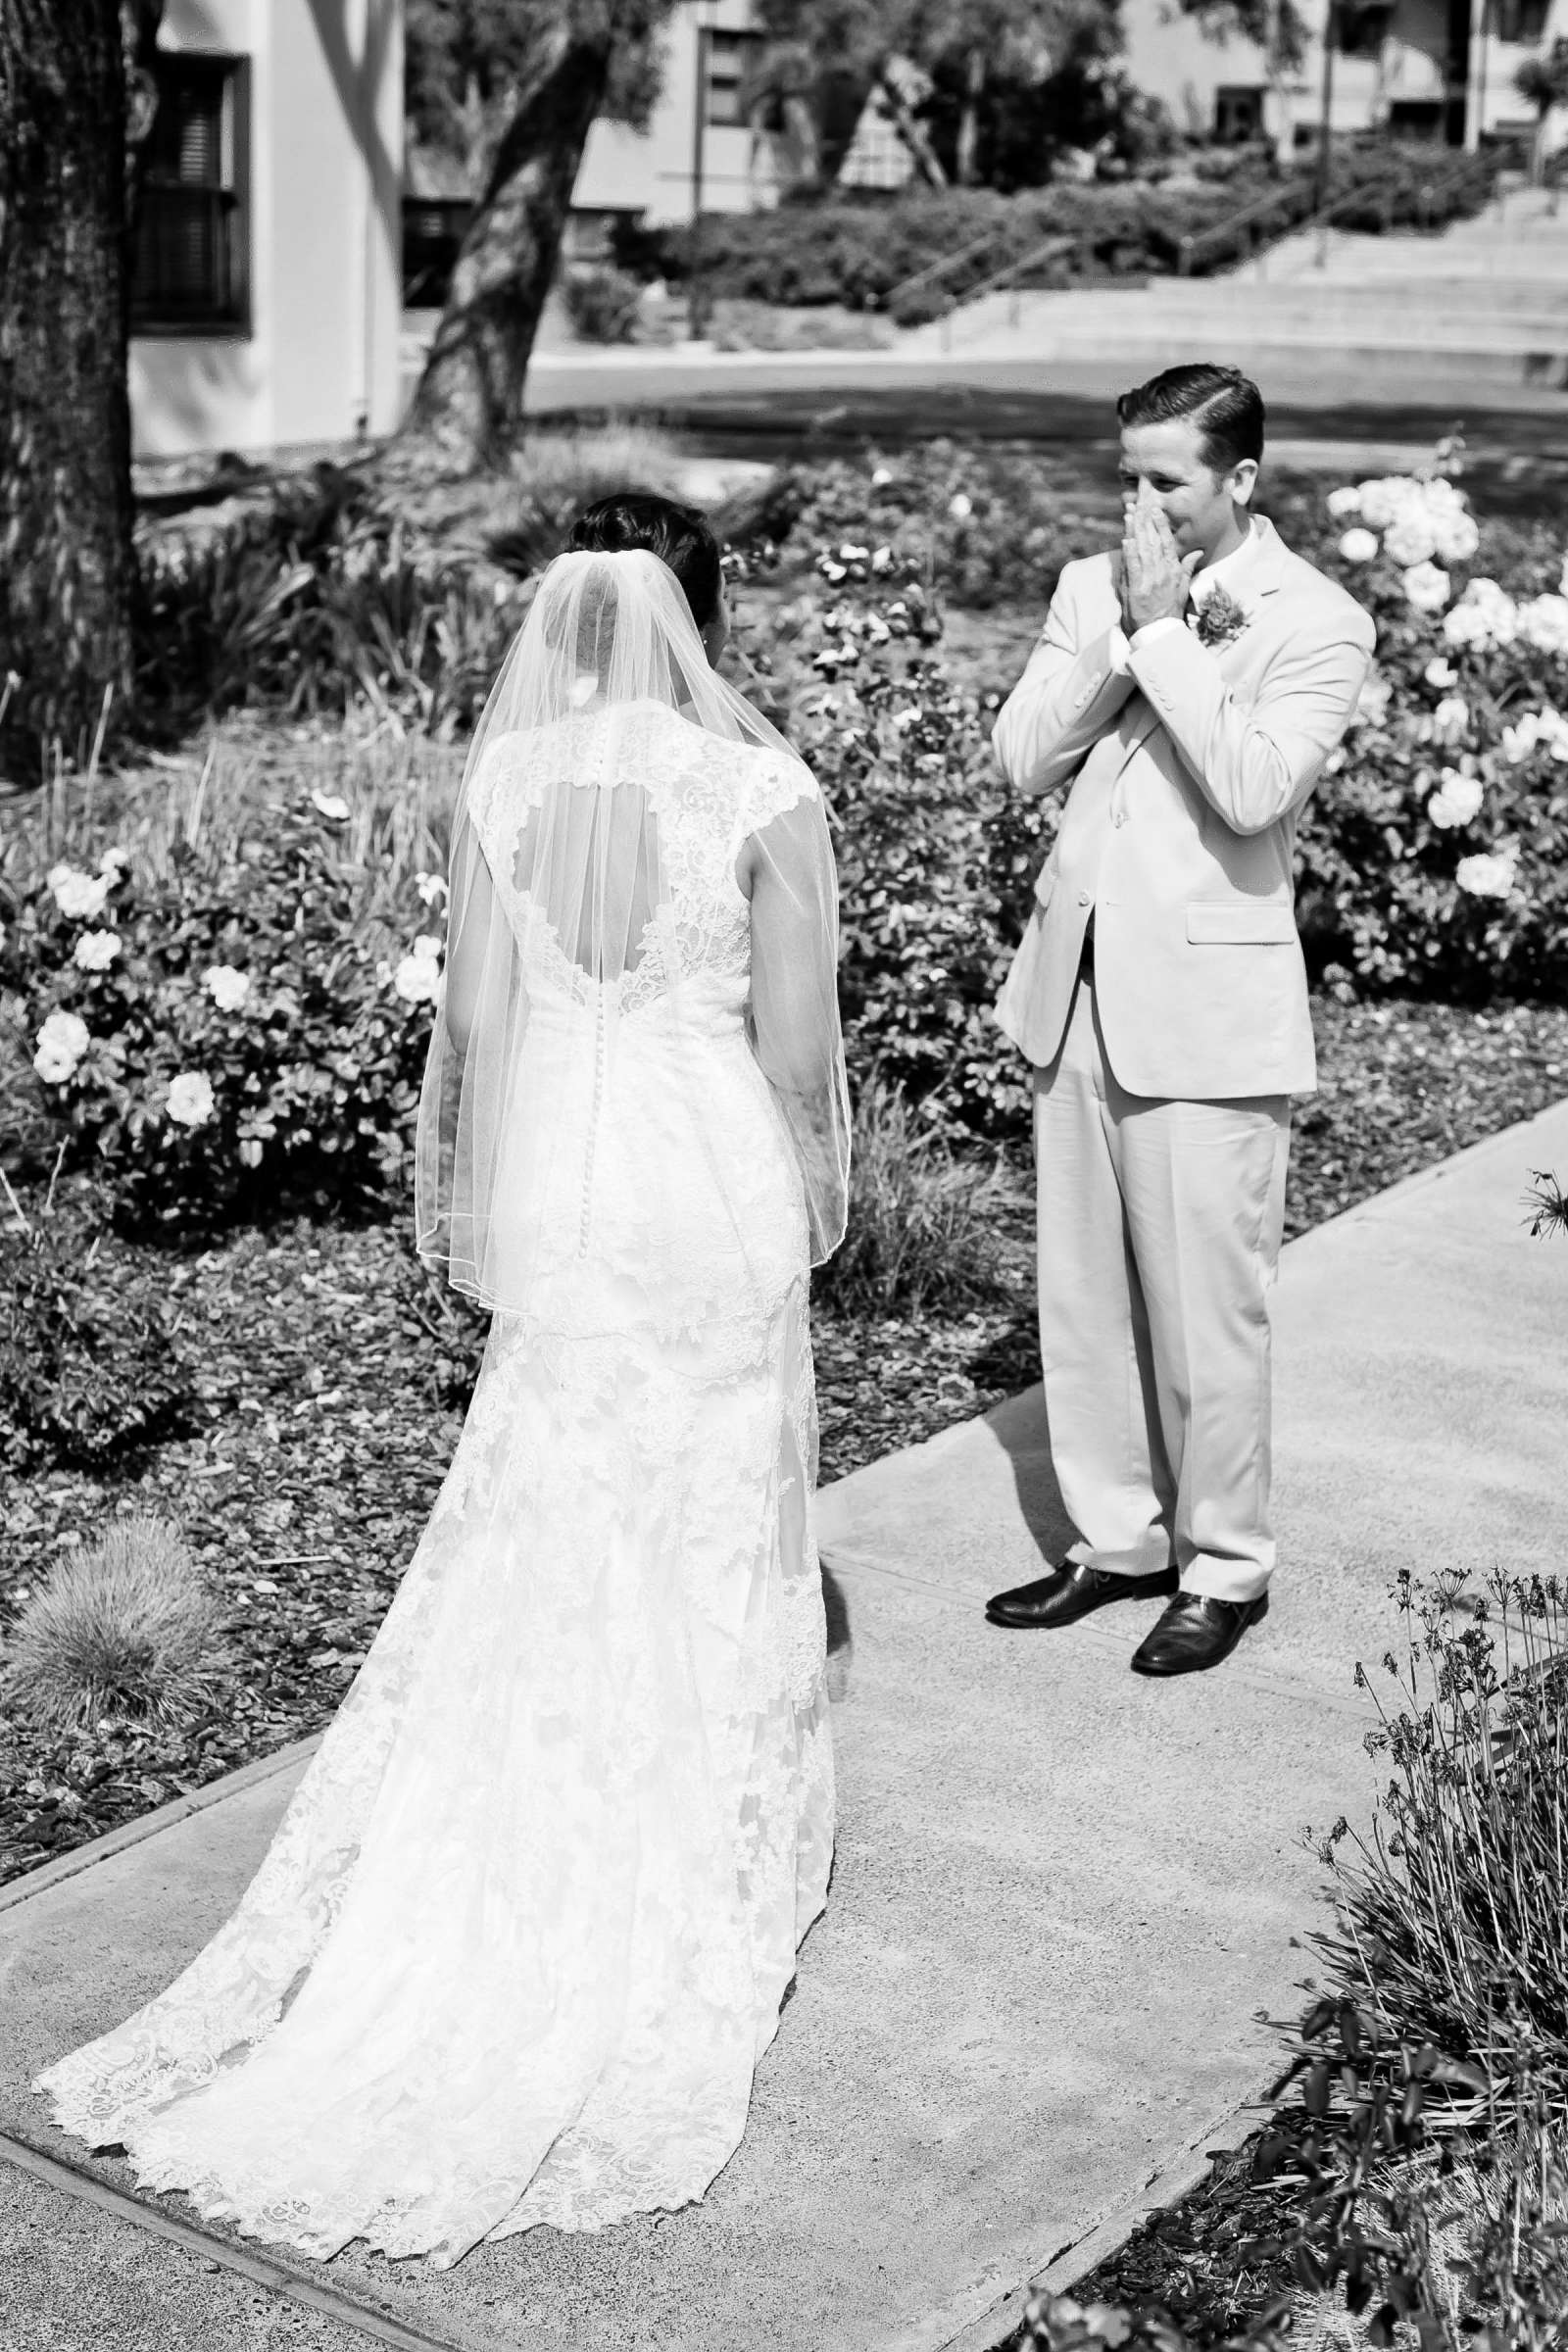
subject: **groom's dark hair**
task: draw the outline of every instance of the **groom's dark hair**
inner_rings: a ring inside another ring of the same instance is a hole
[[[1262,398],[1255,384],[1238,369],[1209,362],[1173,367],[1120,396],[1117,403],[1118,421],[1124,427],[1193,418],[1200,430],[1202,462],[1217,473],[1227,472],[1246,460],[1260,462],[1263,453],[1265,414]]]
[[[574,520],[567,541],[567,552],[618,553],[640,549],[653,553],[672,570],[684,593],[698,630],[705,628],[717,616],[722,585],[720,544],[704,516],[695,510],[651,493],[628,490],[604,497],[583,511]]]

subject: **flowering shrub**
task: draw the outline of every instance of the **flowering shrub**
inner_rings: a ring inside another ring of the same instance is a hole
[[[40,889],[20,896],[0,945],[0,987],[34,1045],[32,1067],[80,1162],[99,1170],[130,1221],[211,1222],[302,1200],[363,1207],[395,1184],[403,1167],[422,1071],[430,1004],[439,987],[441,940],[423,933],[405,948],[395,909],[366,920],[363,877],[332,850],[328,817],[304,798],[274,814],[264,842],[235,841],[219,860],[202,859],[177,840],[161,872],[143,871],[110,852],[96,873],[57,864]]]

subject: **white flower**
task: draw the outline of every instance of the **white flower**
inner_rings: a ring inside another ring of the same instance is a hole
[[[1469,856],[1459,860],[1455,870],[1455,880],[1460,889],[1476,897],[1505,899],[1513,889],[1516,876],[1517,851],[1510,849],[1499,853],[1482,853]]]
[[[1467,563],[1478,552],[1481,535],[1472,516],[1461,511],[1450,514],[1439,514],[1433,516],[1434,553],[1446,564]]]
[[[1454,740],[1464,732],[1469,719],[1469,708],[1464,696],[1450,695],[1440,702],[1432,715],[1432,723],[1435,734],[1448,740]]]
[[[191,1129],[207,1124],[214,1114],[215,1104],[214,1092],[209,1078],[200,1071],[185,1071],[177,1074],[171,1083],[166,1107],[169,1118]]]
[[[1416,611],[1434,613],[1442,610],[1448,600],[1450,586],[1448,574],[1429,562],[1422,562],[1403,571],[1402,582],[1407,601]]]
[[[420,935],[414,941],[411,951],[397,964],[393,977],[393,985],[397,994],[408,1003],[433,1002],[439,993],[441,978],[440,962],[441,941],[430,935]]]
[[[949,502],[948,511],[950,516],[957,521],[968,518],[973,514],[973,503],[967,494],[959,492],[955,494]]]
[[[1340,520],[1359,515],[1361,512],[1361,492],[1357,487],[1348,485],[1337,488],[1328,494],[1327,509],[1331,517]]]
[[[252,983],[249,975],[233,966],[225,964],[215,964],[206,968],[203,978],[207,991],[220,1009],[225,1012],[235,1012],[243,1006],[251,993]]]
[[[1450,767],[1443,770],[1439,791],[1432,796],[1427,805],[1427,813],[1432,823],[1442,829],[1450,829],[1469,824],[1480,811],[1484,797],[1484,788],[1480,779]]]
[[[1384,551],[1391,561],[1405,569],[1430,563],[1436,552],[1436,536],[1429,518],[1424,514],[1412,513],[1396,518],[1387,529],[1384,536]]]
[[[871,560],[872,572],[882,572],[891,567],[894,558],[892,546],[885,544],[878,547],[873,553]]]
[[[1519,633],[1530,646],[1562,659],[1568,657],[1568,598],[1555,594],[1544,594],[1521,603],[1517,609]]]
[[[1385,529],[1399,516],[1424,504],[1421,486],[1412,476],[1390,476],[1362,482],[1358,491],[1359,512],[1363,520],[1375,529]]]
[[[1442,690],[1450,688],[1458,682],[1459,672],[1453,663],[1445,657],[1439,656],[1428,662],[1423,672],[1424,681],[1432,687]]]
[[[112,846],[103,853],[99,861],[99,873],[108,879],[112,886],[130,865],[130,855],[122,846]]]
[[[81,933],[75,944],[73,960],[79,968],[90,971],[104,971],[121,953],[122,944],[119,934],[109,929],[96,929]]]
[[[869,561],[870,549],[857,544],[845,543],[840,545],[839,554],[840,559],[846,565]]]
[[[1549,706],[1537,712],[1526,712],[1515,724],[1502,728],[1501,746],[1505,759],[1516,765],[1539,748],[1544,748],[1552,759],[1560,762],[1568,761],[1568,718]]]
[[[33,1066],[40,1079],[51,1084],[62,1084],[73,1075],[90,1042],[86,1024],[77,1014],[56,1009],[45,1018],[38,1032]]]
[[[444,902],[448,895],[448,884],[444,877],[436,873],[420,871],[416,874],[415,883],[417,894],[428,908],[439,901]]]
[[[1450,646],[1490,650],[1513,642],[1518,633],[1518,608],[1496,581],[1483,576],[1471,580],[1459,602],[1445,615],[1444,632]]]
[[[873,471],[870,477],[871,488],[881,488],[891,483],[894,477],[891,469],[884,466],[879,466]]]
[[[847,568],[825,555],[819,560],[818,568],[824,577],[835,584],[847,576]]]
[[[1344,533],[1339,542],[1339,553],[1345,561],[1354,564],[1365,564],[1375,560],[1379,552],[1379,541],[1374,531],[1360,527],[1353,527]]]
[[[48,872],[47,881],[60,911],[71,919],[96,920],[105,906],[111,885],[108,875],[88,875],[65,863],[58,863]]]
[[[314,806],[322,816],[334,822],[346,821],[350,813],[349,803],[339,795],[328,794],[313,789],[310,796]]]

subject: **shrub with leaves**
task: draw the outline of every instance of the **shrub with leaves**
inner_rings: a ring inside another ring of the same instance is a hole
[[[8,1709],[45,1732],[64,1733],[88,1727],[109,1716],[132,1723],[172,1724],[215,1705],[221,1690],[223,1615],[220,1601],[204,1583],[175,1529],[154,1516],[114,1521],[98,1544],[62,1560],[41,1590],[24,1602],[10,1640],[0,1677],[0,1699]]]
[[[19,900],[0,946],[0,990],[18,1008],[45,1098],[68,1135],[72,1164],[94,1168],[129,1224],[177,1223],[184,1231],[304,1202],[363,1211],[394,1193],[406,1163],[440,968],[441,884],[431,880],[429,909],[375,890],[376,879],[342,854],[337,834],[351,814],[347,802],[319,793],[271,807],[256,835],[231,837],[211,857],[177,836],[156,871],[108,852],[95,872],[61,861]]]
[[[614,267],[595,266],[568,270],[562,282],[562,295],[573,331],[586,340],[609,344],[631,341],[638,320],[642,289],[639,280]]]
[[[0,1458],[15,1470],[54,1461],[97,1467],[129,1448],[174,1433],[186,1425],[194,1400],[193,1373],[172,1333],[172,1309],[148,1309],[129,1302],[93,1277],[93,1221],[51,1203],[29,1220],[13,1201],[10,1217],[0,1228],[0,1281],[9,1310],[0,1340]]]

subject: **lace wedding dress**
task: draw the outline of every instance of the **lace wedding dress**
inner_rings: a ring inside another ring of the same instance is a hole
[[[487,1174],[463,1202],[453,1163],[481,1157],[471,1136],[441,1143],[440,1251],[484,1226],[485,1276],[466,1285],[496,1307],[483,1367],[450,1473],[397,1597],[237,1911],[166,1993],[38,2078],[64,2129],[96,2146],[122,2142],[144,2186],[183,2190],[204,2214],[325,2259],[352,2239],[450,2266],[476,2242],[545,2224],[579,2231],[700,2197],[741,2141],[756,2062],[772,2037],[800,1940],[825,1903],[834,1811],[820,1583],[811,1531],[815,1409],[807,1321],[808,1202],[822,1152],[803,1154],[758,1026],[752,909],[735,877],[743,845],[826,837],[808,771],[761,745],[723,739],[659,700],[573,714],[529,735],[491,731],[466,811],[493,899],[491,956],[507,959],[515,1079],[486,1130]],[[659,878],[616,977],[586,968],[536,850],[542,810],[592,788],[602,812],[610,757],[639,814],[638,872]],[[835,1101],[837,1030],[818,1042]],[[431,1089],[451,1101],[454,1074],[433,1059]]]

